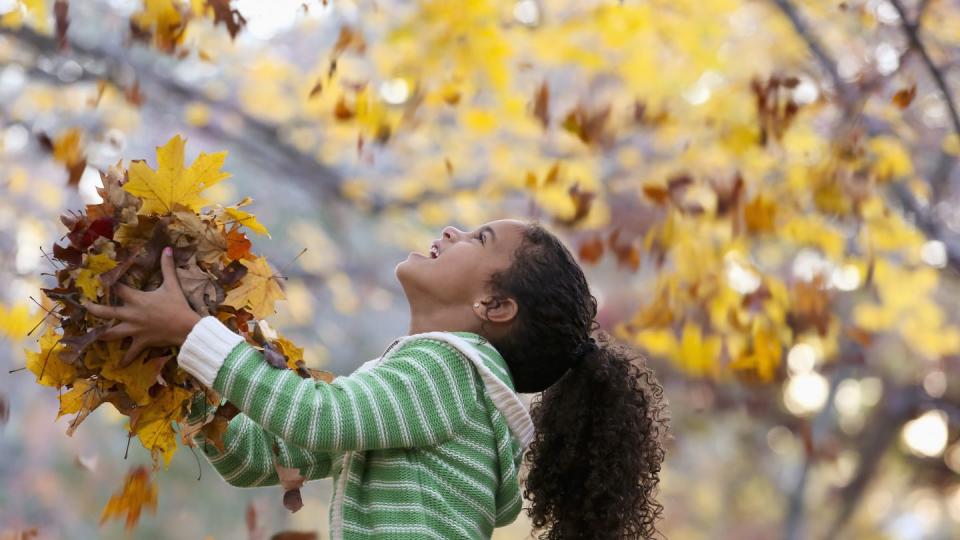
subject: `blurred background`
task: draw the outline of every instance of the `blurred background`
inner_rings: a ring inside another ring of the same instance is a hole
[[[156,168],[156,149],[178,133],[186,139],[187,164],[201,152],[227,151],[229,178],[204,193],[224,207],[252,196],[251,211],[273,236],[252,236],[253,247],[283,274],[286,297],[270,323],[302,347],[308,366],[346,375],[408,331],[408,310],[393,269],[412,250],[424,253],[446,224],[467,230],[495,218],[537,219],[562,237],[583,266],[600,305],[599,323],[654,365],[673,408],[673,435],[660,483],[665,513],[659,527],[671,539],[943,539],[960,537],[960,360],[958,158],[960,154],[960,4],[953,0],[576,0],[348,1],[0,0],[0,422],[0,538],[18,538],[36,526],[37,538],[248,538],[247,509],[255,509],[258,535],[300,529],[327,538],[330,480],[312,482],[303,489],[305,508],[293,515],[282,507],[280,487],[240,489],[226,485],[203,457],[180,447],[167,471],[158,471],[159,507],[128,534],[117,520],[98,526],[100,511],[129,468],[151,460],[135,440],[126,455],[125,419],[106,405],[68,438],[54,389],[40,386],[24,367],[25,349],[37,351],[40,287],[52,287],[54,266],[44,255],[67,231],[58,216],[99,201],[100,170],[139,158]],[[494,538],[529,539],[531,525],[523,514]]]

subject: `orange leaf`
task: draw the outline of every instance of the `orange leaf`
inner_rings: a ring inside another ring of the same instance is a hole
[[[100,521],[101,526],[107,519],[118,518],[126,512],[125,529],[132,529],[138,521],[143,508],[149,509],[155,514],[157,505],[157,486],[153,483],[148,470],[145,466],[140,466],[128,472],[125,478],[123,487],[112,495],[103,510]]]
[[[236,226],[226,233],[227,247],[227,255],[230,260],[237,260],[243,258],[250,259],[250,249],[252,245],[250,241],[243,232],[238,230]]]

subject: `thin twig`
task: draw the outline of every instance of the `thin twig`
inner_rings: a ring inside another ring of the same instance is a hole
[[[912,48],[918,52],[946,103],[949,113],[951,122],[955,133],[960,137],[960,113],[958,113],[957,106],[940,68],[934,63],[920,37],[920,21],[929,2],[920,2],[917,18],[912,21],[908,19],[906,11],[901,0],[890,0],[891,4],[897,12],[901,21],[901,27]],[[949,178],[949,173],[941,176],[933,183],[932,188],[935,197],[939,199],[942,195],[946,182]]]
[[[790,21],[798,35],[803,39],[820,64],[827,72],[835,87],[844,109],[848,109],[854,101],[854,92],[840,75],[836,63],[831,56],[827,53],[825,48],[800,14],[794,4],[789,0],[771,0]]]

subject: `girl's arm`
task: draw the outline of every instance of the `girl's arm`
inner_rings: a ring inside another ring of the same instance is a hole
[[[282,467],[297,467],[306,480],[325,478],[330,475],[332,458],[330,453],[313,453],[289,444],[268,433],[245,414],[239,412],[229,422],[222,440],[225,451],[221,452],[202,432],[195,433],[194,439],[214,468],[228,484],[238,487],[260,487],[280,484],[273,460],[274,455],[271,449],[275,443],[279,450],[277,461]],[[199,393],[192,401],[187,423],[197,422],[214,413],[215,407],[207,403],[205,394]]]
[[[270,367],[259,351],[212,316],[206,316],[195,325],[181,347],[178,359],[181,367],[215,390],[268,432],[293,445],[314,453],[391,448],[406,448],[439,444],[469,425],[471,414],[483,407],[470,362],[451,347],[429,339],[409,341],[392,356],[371,369],[336,378],[332,383],[302,378],[290,370]]]

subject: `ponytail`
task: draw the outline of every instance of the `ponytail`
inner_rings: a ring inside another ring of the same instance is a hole
[[[668,432],[669,412],[662,388],[641,356],[620,345],[610,345],[605,334],[596,350],[588,349],[582,360],[533,400],[530,410],[537,432],[524,458],[529,467],[523,497],[533,502],[528,511],[535,531],[544,530],[539,539],[614,538],[649,538],[657,534],[654,521],[661,517],[663,506],[655,500],[661,466],[665,453],[662,445]]]

